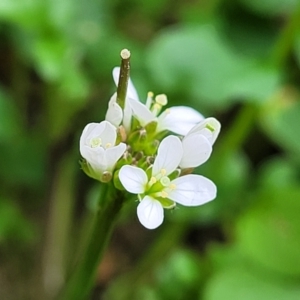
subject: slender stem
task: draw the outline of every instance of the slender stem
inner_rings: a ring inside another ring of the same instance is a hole
[[[121,52],[121,65],[120,69],[119,80],[117,90],[117,103],[122,107],[120,108],[124,108],[127,91],[128,84],[130,73],[130,53],[127,49],[123,49]]]
[[[280,67],[284,62],[289,53],[294,41],[294,39],[300,27],[300,5],[298,5],[291,16],[290,17],[285,27],[283,28],[281,33],[274,47],[272,55],[270,57],[272,65],[274,63],[276,67]]]
[[[78,261],[75,271],[71,276],[65,288],[59,297],[60,300],[81,300],[86,299],[94,283],[98,266],[112,231],[113,226],[122,207],[124,200],[122,194],[117,192],[112,186],[107,184],[103,185],[104,189],[100,196],[100,206],[96,216],[94,224],[92,228],[88,242],[80,261]]]
[[[256,118],[258,110],[258,107],[254,104],[250,103],[246,103],[240,110],[234,121],[223,137],[220,144],[216,149],[216,153],[215,156],[225,156],[230,153],[231,153],[240,148],[245,140],[249,134],[252,128]]]
[[[50,205],[49,224],[47,231],[43,260],[43,274],[44,288],[47,295],[52,299],[53,297],[61,287],[64,281],[65,273],[67,248],[70,241],[68,238],[70,233],[71,219],[74,201],[74,178],[77,167],[73,153],[67,153],[59,163],[59,167],[56,171],[50,197],[51,207]]]
[[[122,284],[123,289],[121,294],[115,289],[116,285],[112,285],[107,292],[106,290],[105,298],[110,299],[116,298],[114,293],[118,293],[118,300],[129,300],[134,298],[135,287],[140,285],[140,283],[148,279],[155,266],[165,257],[171,252],[173,247],[181,241],[184,235],[189,227],[189,223],[167,223],[161,230],[158,237],[152,245],[147,250],[144,255],[137,263],[132,271],[123,278],[121,278]]]

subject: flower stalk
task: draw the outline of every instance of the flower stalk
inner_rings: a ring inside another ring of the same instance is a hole
[[[86,299],[94,283],[97,274],[97,270],[110,236],[115,222],[121,210],[124,199],[123,194],[119,192],[110,184],[102,184],[102,189],[99,200],[99,208],[95,217],[94,223],[91,229],[90,235],[87,241],[87,244],[75,267],[75,272],[71,274],[70,278],[58,299],[63,300],[79,300]]]
[[[128,84],[130,73],[130,51],[126,49],[123,49],[120,54],[121,56],[121,64],[119,78],[117,90],[117,102],[120,106],[123,110],[125,106],[125,101],[127,92]]]

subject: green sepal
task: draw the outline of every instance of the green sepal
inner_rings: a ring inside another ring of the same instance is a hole
[[[81,166],[81,168],[85,173],[86,175],[96,180],[101,181],[100,178],[101,174],[96,173],[88,162],[84,159],[80,160],[79,162]]]
[[[147,194],[153,194],[155,193],[160,192],[166,187],[164,186],[163,186],[161,182],[159,180],[151,186],[147,191]]]
[[[171,133],[167,130],[166,130],[159,132],[155,137],[156,139],[160,141],[164,139],[162,138],[165,138],[166,137],[168,133]]]
[[[172,209],[176,206],[176,202],[173,201],[167,198],[164,198],[160,197],[156,199],[162,204],[162,206],[166,209]]]
[[[146,169],[147,170],[144,169],[147,175],[148,179],[149,180],[150,180],[152,173],[152,167],[151,166]]]
[[[147,144],[147,138],[146,134],[147,134],[145,130],[138,130],[133,132],[132,132],[128,138],[128,143],[131,147],[133,151],[133,152],[142,151],[145,147],[146,142]]]
[[[159,145],[159,141],[157,140],[152,140],[152,141],[148,143],[148,144],[145,148],[144,150],[146,155],[151,156],[155,155],[157,152],[158,147]]]
[[[152,121],[145,126],[145,131],[146,129],[147,134],[153,136],[155,134],[157,127],[158,124],[157,121]]]
[[[113,181],[115,188],[117,188],[119,190],[124,191],[125,189],[122,184],[119,178],[119,174],[120,170],[119,168],[118,170],[114,172]]]
[[[181,169],[177,169],[174,171],[169,175],[168,176],[171,181],[179,177],[181,173]]]
[[[135,131],[141,128],[141,126],[138,120],[133,116],[132,117],[131,128],[131,132]]]
[[[101,176],[100,181],[104,183],[107,183],[112,180],[113,175],[112,174],[110,171],[104,171]]]
[[[115,169],[119,169],[123,166],[125,165],[129,165],[131,164],[133,159],[131,154],[126,151],[122,158],[118,160],[117,165],[116,163]]]

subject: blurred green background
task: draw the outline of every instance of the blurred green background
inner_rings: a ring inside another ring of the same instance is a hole
[[[166,210],[166,221],[158,230],[148,231],[137,222],[135,201],[125,208],[99,270],[96,286],[90,299],[137,299],[154,300],[158,299],[249,300],[300,300],[300,104],[299,100],[300,66],[300,0],[256,0],[193,0],[189,1],[151,0],[146,1],[128,0],[77,0],[1,0],[0,9],[0,299],[52,299],[62,285],[86,236],[100,185],[80,171],[78,141],[83,128],[88,122],[99,122],[104,118],[109,98],[115,90],[111,74],[112,68],[120,63],[119,53],[124,47],[131,50],[131,75],[141,99],[145,100],[148,91],[168,94],[169,105],[189,105],[205,115],[217,117],[222,124],[221,134],[215,145],[212,157],[205,165],[198,168],[197,172],[212,179],[218,185],[218,196],[213,202],[198,208],[181,207],[172,212]]]

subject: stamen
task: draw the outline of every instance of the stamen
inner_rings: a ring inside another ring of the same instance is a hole
[[[162,176],[165,176],[167,172],[166,169],[161,169],[160,173],[161,173]]]
[[[163,186],[168,187],[170,184],[170,180],[167,176],[163,176],[160,180],[160,182]]]
[[[157,179],[155,177],[151,177],[150,181],[149,182],[150,185],[152,185],[156,183],[157,181]]]
[[[154,94],[153,92],[149,91],[147,95],[149,98],[153,98]]]
[[[170,190],[175,190],[176,189],[176,185],[174,184],[170,184],[169,187]]]
[[[90,140],[90,146],[93,148],[97,148],[95,147],[101,146],[102,141],[101,138],[97,137],[93,138]]]
[[[109,148],[113,145],[111,143],[107,143],[105,146],[107,148]]]
[[[160,113],[162,106],[160,104],[157,103],[153,104],[153,105],[151,109],[151,112],[156,116]]]
[[[154,96],[153,92],[150,91],[150,93],[149,91],[147,95],[146,106],[149,110],[150,109],[153,101],[153,96]]]
[[[215,130],[215,128],[211,125],[210,124],[206,124],[206,126],[205,127],[212,132],[216,131]]]
[[[166,191],[162,191],[161,194],[162,199],[163,198],[167,198],[168,197],[168,193]]]
[[[165,106],[166,105],[168,101],[167,100],[167,96],[164,94],[159,94],[161,95],[157,95],[155,98],[156,103],[157,103],[162,106]]]

